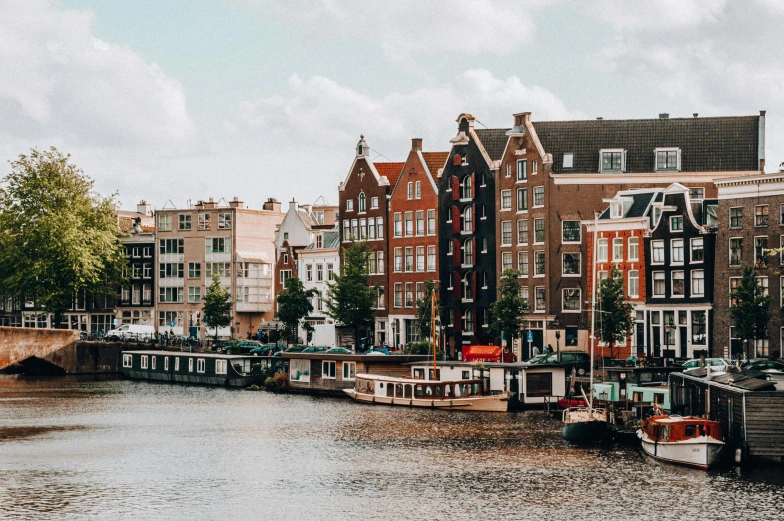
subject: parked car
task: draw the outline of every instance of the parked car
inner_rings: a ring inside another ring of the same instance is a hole
[[[109,330],[104,337],[110,341],[149,341],[155,334],[155,330],[154,326],[133,324],[125,324],[115,329]]]
[[[559,364],[557,352],[539,356],[543,357],[532,363],[541,364],[558,364],[564,367],[567,375],[574,369],[578,376],[583,376],[590,371],[591,363],[591,359],[588,353],[581,351],[561,351],[560,355],[561,360]]]
[[[304,345],[294,345],[289,347],[284,350],[279,351],[274,355],[277,356],[281,356],[281,353],[285,352],[290,353],[300,353],[304,351],[305,349],[309,347],[310,346]]]
[[[710,365],[712,371],[725,371],[726,368],[733,365],[732,361],[724,358],[704,358],[705,366]],[[701,359],[691,359],[682,364],[683,371],[686,372],[700,368]]]
[[[329,349],[324,353],[329,354],[352,354],[353,352],[352,350],[347,348],[341,347],[335,347],[330,349]]]
[[[250,354],[257,356],[273,356],[277,352],[281,350],[281,348],[278,344],[274,343],[266,343],[258,347],[251,349]]]
[[[390,351],[389,347],[383,346],[371,346],[364,354],[368,355],[370,354],[381,353],[386,355],[390,355]]]
[[[779,362],[770,360],[757,360],[749,363],[746,368],[755,370],[767,373],[773,375],[784,375],[784,363]]]
[[[305,353],[327,352],[328,348],[327,347],[317,346],[308,346],[300,352]]]

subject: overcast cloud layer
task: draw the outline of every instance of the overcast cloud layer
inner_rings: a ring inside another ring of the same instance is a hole
[[[510,125],[515,112],[532,111],[535,120],[602,117],[642,119],[667,110],[673,116],[748,115],[767,108],[767,170],[775,170],[784,157],[784,89],[784,44],[778,33],[784,19],[784,5],[774,0],[630,1],[619,0],[531,2],[501,1],[368,2],[329,0],[319,2],[235,0],[213,6],[227,18],[209,34],[214,53],[194,49],[188,60],[167,59],[175,50],[155,43],[166,30],[175,35],[198,17],[188,17],[190,7],[176,2],[158,4],[181,15],[147,27],[144,13],[124,19],[120,7],[89,1],[0,0],[0,175],[8,171],[7,161],[34,147],[58,146],[92,177],[103,194],[118,192],[123,206],[130,209],[142,197],[161,208],[169,198],[180,207],[189,199],[239,196],[255,208],[267,197],[310,202],[323,195],[332,202],[353,158],[353,146],[362,132],[379,160],[402,160],[412,137],[423,137],[426,150],[447,150],[458,113],[470,112],[489,127]],[[244,17],[250,20],[250,36],[229,51],[221,51],[220,40],[233,41]],[[264,35],[286,50],[260,42]]]

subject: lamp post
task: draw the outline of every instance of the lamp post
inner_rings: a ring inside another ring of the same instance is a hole
[[[560,323],[559,318],[557,315],[551,325],[555,328],[556,346],[557,362],[559,363],[561,362],[560,349],[560,339],[561,335],[560,330]]]
[[[669,353],[669,349],[670,341],[669,335],[673,328],[673,325],[669,323],[664,324],[665,334],[665,351],[663,354],[665,359],[668,356],[665,356]]]

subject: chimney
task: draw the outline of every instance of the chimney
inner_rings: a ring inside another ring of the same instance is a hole
[[[766,134],[765,130],[766,112],[765,110],[760,110],[760,115],[758,123],[758,156],[759,166],[760,172],[764,173],[765,169],[765,148]]]
[[[597,117],[596,120],[601,121],[603,120],[603,117],[599,116],[601,117]]]
[[[299,206],[296,200],[294,199],[292,199],[289,204],[289,211],[297,211],[299,208]]]
[[[659,119],[669,119],[669,113],[660,113],[659,115]]]
[[[268,198],[266,202],[263,205],[262,209],[267,211],[271,211],[279,213],[281,212],[281,203],[274,198]]]
[[[239,200],[237,196],[234,196],[233,200],[229,202],[229,206],[232,208],[244,208],[244,204],[243,202]]]
[[[213,209],[217,208],[217,203],[215,203],[213,197],[209,197],[208,201],[206,202],[201,202],[203,208],[208,209]]]
[[[149,217],[152,217],[153,214],[151,205],[144,200],[141,200],[137,205],[137,213],[139,213]]]
[[[698,113],[693,113],[693,117],[696,118],[698,118]]]
[[[422,149],[422,138],[412,138],[412,146],[411,150],[414,151],[421,151]]]

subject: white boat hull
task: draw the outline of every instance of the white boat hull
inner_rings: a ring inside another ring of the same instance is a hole
[[[686,440],[670,442],[656,442],[648,437],[644,432],[638,431],[643,451],[651,457],[664,461],[705,469],[720,461],[724,448],[724,443],[706,436]]]
[[[413,407],[466,410],[484,412],[507,412],[509,395],[507,393],[492,395],[450,399],[425,399],[377,396],[372,394],[359,393],[353,389],[344,389],[344,392],[356,401],[371,404],[380,404]]]

